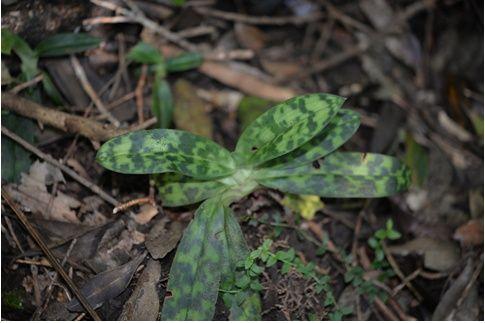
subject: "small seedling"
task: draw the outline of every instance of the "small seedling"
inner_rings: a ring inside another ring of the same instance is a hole
[[[140,42],[132,48],[126,58],[135,62],[148,65],[150,70],[154,75],[154,81],[152,87],[152,111],[157,119],[159,128],[167,128],[171,125],[173,110],[173,102],[171,90],[169,85],[165,78],[168,73],[178,72],[187,70],[198,67],[203,61],[203,58],[200,54],[187,52],[175,57],[166,60],[162,54],[154,47],[144,42]]]
[[[340,109],[345,99],[338,96],[326,94],[310,94],[294,98],[277,105],[263,114],[244,130],[234,151],[230,152],[209,139],[178,130],[162,129],[140,131],[117,137],[104,144],[98,152],[97,159],[105,168],[122,173],[140,174],[170,173],[169,181],[159,187],[160,196],[166,208],[192,204],[205,200],[197,210],[194,218],[187,228],[177,250],[171,269],[161,316],[165,320],[211,320],[214,314],[215,306],[221,285],[229,291],[228,284],[239,280],[237,265],[250,254],[238,223],[229,205],[261,187],[276,189],[287,193],[313,195],[328,197],[366,198],[389,196],[407,188],[410,181],[409,171],[398,159],[378,154],[350,152],[333,152],[354,134],[360,123],[358,113],[345,109]],[[254,288],[235,293],[221,293],[230,309],[230,319],[259,319],[259,294]]]

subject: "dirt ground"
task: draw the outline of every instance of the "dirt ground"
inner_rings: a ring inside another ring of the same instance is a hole
[[[147,175],[124,175],[106,170],[94,160],[101,143],[121,129],[155,128],[152,100],[154,74],[148,67],[128,61],[127,52],[142,40],[169,57],[183,51],[203,53],[204,63],[200,67],[167,75],[174,103],[172,127],[203,135],[232,150],[243,127],[273,104],[303,93],[324,92],[348,97],[345,107],[361,114],[361,128],[340,150],[381,153],[398,157],[412,169],[412,185],[406,192],[384,199],[306,199],[303,206],[277,190],[261,189],[232,205],[251,249],[257,249],[265,239],[272,239],[272,251],[294,249],[302,262],[314,264],[316,274],[327,277],[336,303],[329,307],[324,293],[317,291],[314,282],[294,269],[283,275],[276,267],[266,267],[261,277],[262,320],[330,320],[333,308],[347,309],[344,320],[483,320],[483,60],[483,2],[470,0],[370,0],[348,1],[271,0],[263,1],[169,0],[91,1],[2,1],[2,26],[23,38],[32,48],[49,36],[67,32],[84,32],[102,39],[99,45],[74,56],[40,57],[37,70],[48,75],[62,96],[60,104],[55,102],[39,77],[27,84],[21,78],[21,60],[15,55],[2,55],[2,320],[91,320],[80,305],[68,311],[66,304],[76,298],[4,197],[5,192],[56,257],[76,285],[95,284],[87,293],[97,294],[97,313],[103,320],[158,318],[173,256],[184,228],[192,219],[196,206],[166,208],[158,196],[153,178]],[[56,110],[51,118],[14,108],[19,96]],[[400,237],[385,239],[377,249],[368,242],[391,220]],[[90,132],[73,121],[60,126],[58,111],[104,126]],[[4,128],[29,141],[36,151],[23,151],[16,141],[5,135]],[[227,320],[229,314],[220,298],[214,319]],[[113,206],[138,199],[134,204],[114,214]],[[70,174],[49,163],[49,156],[75,174]],[[100,104],[109,111],[109,117],[99,111]],[[120,126],[111,132],[112,119]],[[13,165],[11,174],[6,165]]]

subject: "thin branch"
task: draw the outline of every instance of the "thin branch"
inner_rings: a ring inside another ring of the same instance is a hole
[[[316,21],[320,20],[324,16],[319,12],[304,16],[286,16],[280,17],[258,16],[250,16],[242,14],[232,12],[228,12],[205,7],[194,7],[194,10],[198,13],[202,15],[209,16],[231,21],[240,22],[248,24],[265,25],[277,25],[277,26],[289,24],[298,25],[302,24]]]
[[[28,81],[18,85],[13,88],[9,91],[10,93],[17,94],[21,91],[34,85],[43,80],[43,74],[39,74],[39,75],[32,79]]]
[[[64,280],[70,288],[77,298],[79,302],[86,310],[91,316],[95,320],[100,321],[101,319],[92,307],[88,301],[79,289],[66,272],[59,263],[52,252],[45,243],[42,238],[38,232],[30,223],[25,215],[18,207],[7,192],[2,189],[1,194],[4,199],[17,216],[20,221],[25,227],[29,233],[33,238],[47,257],[54,268]],[[3,133],[3,127],[2,130]]]
[[[47,162],[59,168],[65,173],[96,194],[109,203],[115,206],[119,204],[117,200],[107,193],[103,191],[100,187],[84,178],[68,167],[62,164],[50,156],[44,153],[20,137],[6,128],[2,126],[1,129],[1,133],[4,134],[28,150]]]
[[[144,107],[144,99],[143,92],[147,77],[147,72],[148,68],[146,64],[143,64],[142,67],[140,76],[135,89],[136,105],[137,112],[138,116],[138,121],[140,124],[143,123],[144,119],[143,109]]]
[[[71,55],[71,62],[75,73],[77,77],[81,83],[83,88],[100,112],[107,117],[108,120],[116,127],[120,127],[120,122],[107,110],[102,102],[89,82],[85,73],[78,59],[73,55]]]

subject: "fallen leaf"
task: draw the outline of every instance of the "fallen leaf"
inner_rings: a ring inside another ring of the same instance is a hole
[[[397,254],[403,256],[410,254],[417,254],[424,255],[424,264],[426,268],[438,271],[446,271],[452,268],[460,259],[460,249],[455,243],[451,241],[432,239],[433,238],[420,237],[401,245],[393,246],[389,246],[389,251],[393,254]]]
[[[153,228],[149,232],[145,242],[145,245],[153,259],[161,259],[166,256],[169,252],[175,248],[182,235],[184,227],[181,222],[175,221],[171,222],[167,229],[168,219],[164,218],[154,224]]]
[[[142,254],[129,262],[123,265],[101,273],[94,276],[81,288],[81,292],[86,298],[91,306],[95,309],[100,307],[105,302],[114,298],[123,292],[129,284],[137,268],[145,258],[145,254]],[[84,311],[84,309],[75,297],[72,301],[67,304],[67,308],[71,311],[76,312]]]
[[[158,209],[154,206],[150,204],[145,204],[140,207],[140,211],[135,215],[134,219],[137,223],[142,224],[142,225],[147,223],[150,222],[153,217],[158,214]]]
[[[213,132],[213,128],[212,121],[205,110],[205,102],[197,96],[195,87],[189,82],[180,78],[175,83],[173,87],[174,105],[173,120],[177,128],[188,131],[195,134],[203,136],[208,138],[212,138]]]
[[[51,195],[47,190],[46,185],[50,185],[56,182],[65,181],[60,170],[46,163],[36,162],[32,165],[28,174],[22,173],[20,185],[10,184],[5,187],[16,201],[33,213],[39,214],[45,219],[76,223],[80,222],[76,215],[76,212],[72,210],[78,208],[82,205],[78,200],[59,191],[57,192],[56,196]]]
[[[237,40],[241,45],[243,47],[254,50],[256,52],[260,51],[265,45],[266,35],[259,28],[241,23],[236,23],[234,27],[235,35]]]
[[[276,61],[269,59],[265,59],[263,57],[260,61],[264,69],[269,73],[278,79],[282,80],[291,78],[300,72],[301,68],[301,64],[299,64],[293,61]]]
[[[467,246],[476,245],[482,245],[484,240],[484,234],[483,227],[484,225],[483,220],[475,219],[469,221],[458,228],[455,232],[453,236],[454,239],[460,241],[463,245]]]
[[[129,321],[135,320],[138,321],[155,321],[158,317],[160,304],[157,286],[160,279],[161,271],[161,266],[159,262],[153,259],[149,259],[145,268],[140,276],[134,289],[130,297],[123,306],[123,310],[118,320]]]

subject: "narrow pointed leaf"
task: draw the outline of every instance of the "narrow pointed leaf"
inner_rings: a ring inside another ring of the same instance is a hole
[[[173,99],[170,87],[166,80],[156,75],[153,85],[152,92],[152,111],[154,115],[157,119],[157,124],[159,128],[167,128],[171,125],[172,121],[173,113]]]
[[[217,199],[209,199],[200,206],[196,213],[194,218],[187,228],[177,250],[170,272],[167,288],[168,294],[165,298],[161,315],[162,320],[211,320],[214,314],[222,272],[223,242],[224,220],[224,210]]]
[[[259,165],[267,161],[283,155],[301,146],[323,130],[325,127],[335,115],[344,101],[342,97],[322,93],[318,94],[312,94],[296,97],[277,105],[260,116],[250,125],[245,130],[238,141],[234,155],[235,155],[240,165]]]
[[[333,152],[345,143],[357,130],[360,124],[360,117],[358,113],[350,110],[342,109],[337,114],[323,131],[302,146],[276,159],[269,161],[266,166],[269,167],[292,168],[321,158]]]
[[[234,285],[235,282],[240,281],[244,273],[236,271],[236,266],[238,262],[246,258],[249,252],[244,236],[232,210],[228,207],[225,207],[225,229],[224,233],[226,239],[224,245],[224,270],[222,279],[223,285]],[[235,320],[256,321],[261,319],[261,302],[259,294],[251,290],[241,290],[237,293],[223,293],[223,297],[225,304],[229,307],[230,311],[229,320]]]
[[[117,296],[125,290],[129,284],[137,268],[145,258],[145,254],[143,254],[125,264],[98,274],[92,278],[82,287],[81,292],[86,298],[92,307],[95,309],[99,307],[105,302]],[[75,297],[71,302],[68,303],[67,308],[71,311],[79,312],[84,310],[84,309]]]
[[[297,175],[264,179],[259,180],[261,185],[280,190],[284,192],[296,194],[309,194],[318,195],[323,197],[348,198],[368,198],[389,196],[405,190],[409,186],[410,180],[410,174],[407,168],[403,167],[393,175],[377,176],[321,174],[305,175]]]
[[[45,39],[38,44],[35,49],[36,53],[41,57],[49,57],[60,56],[82,52],[88,49],[94,48],[100,45],[101,39],[90,35],[85,33],[62,33],[51,36]]]
[[[97,161],[105,167],[111,170],[127,174],[139,174],[173,172],[179,173],[199,179],[208,179],[220,177],[231,174],[235,167],[231,155],[228,151],[209,139],[183,131],[167,129],[155,129],[134,132],[114,138],[103,144],[97,154]]]
[[[156,48],[149,44],[142,42],[140,42],[133,47],[132,47],[127,56],[127,58],[134,61],[138,63],[147,64],[159,64],[164,63],[164,59],[160,52]]]

